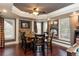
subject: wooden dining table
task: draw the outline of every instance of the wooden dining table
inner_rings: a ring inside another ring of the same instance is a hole
[[[35,47],[36,45],[36,36],[34,35],[43,36],[44,34],[45,33],[40,34],[36,33],[35,34],[31,36],[27,36],[28,40],[30,45],[29,46],[33,47],[30,49],[32,49],[35,54],[37,50],[35,49],[39,49]],[[48,35],[44,36],[47,38],[45,38],[43,43],[46,45],[47,45],[48,48],[48,45],[48,43],[45,43],[45,39],[49,40],[48,39],[49,36]],[[40,48],[44,50],[45,49],[44,46]],[[44,51],[42,51],[43,53],[44,56]],[[47,47],[47,51],[48,49]],[[40,37],[40,39],[41,39],[41,38]]]

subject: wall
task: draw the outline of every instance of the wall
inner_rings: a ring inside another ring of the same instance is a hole
[[[66,14],[58,16],[54,18],[50,18],[53,19],[59,19],[60,20],[62,18],[69,18],[70,22],[70,40],[71,44],[69,45],[73,45],[74,43],[74,32],[76,28],[76,27],[78,24],[78,12],[77,14],[69,13],[71,14]]]
[[[78,15],[75,14],[75,15],[70,16],[71,28],[71,45],[75,44],[74,43],[74,36],[76,28],[76,27],[78,24]]]
[[[19,25],[19,20],[21,19],[17,18],[16,19],[16,41],[8,42],[4,44],[6,45],[17,44],[19,43],[19,28],[20,30]],[[32,23],[30,26],[31,30],[34,31],[34,21],[30,22]],[[26,20],[26,19],[25,18],[25,20]]]
[[[66,14],[64,17],[62,16],[64,15],[59,16],[59,20],[61,18],[63,17],[64,18],[66,17],[69,17],[70,23],[70,35],[71,45],[75,44],[74,43],[74,33],[76,29],[76,27],[78,24],[78,16],[79,14],[78,13],[74,14],[72,13],[70,14],[66,16]]]
[[[71,22],[71,24],[74,30],[75,30],[78,23],[78,15],[72,15],[74,16],[70,16]]]

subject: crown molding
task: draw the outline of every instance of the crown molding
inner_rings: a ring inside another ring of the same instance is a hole
[[[13,13],[22,17],[26,17],[36,19],[45,19],[52,18],[62,15],[74,12],[79,11],[79,3],[75,3],[77,4],[73,4],[68,6],[55,11],[47,14],[40,15],[36,16],[32,14],[27,13],[29,12],[24,12],[20,10],[13,5],[12,8],[12,13]]]
[[[66,14],[72,13],[71,14],[74,12],[79,11],[79,3],[75,4],[73,4],[69,6],[63,8],[50,13],[48,15],[49,18],[53,18],[59,16]]]

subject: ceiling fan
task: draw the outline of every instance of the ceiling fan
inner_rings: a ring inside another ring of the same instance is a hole
[[[35,8],[37,7],[34,8],[31,10],[32,14],[37,15],[41,14],[45,14],[47,12],[43,11],[40,11],[39,8]]]

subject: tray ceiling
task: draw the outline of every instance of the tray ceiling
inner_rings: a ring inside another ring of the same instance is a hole
[[[31,13],[34,8],[39,8],[39,10],[41,13],[42,14],[46,14],[57,10],[70,5],[73,3],[14,3],[14,6],[21,10],[22,11]]]

